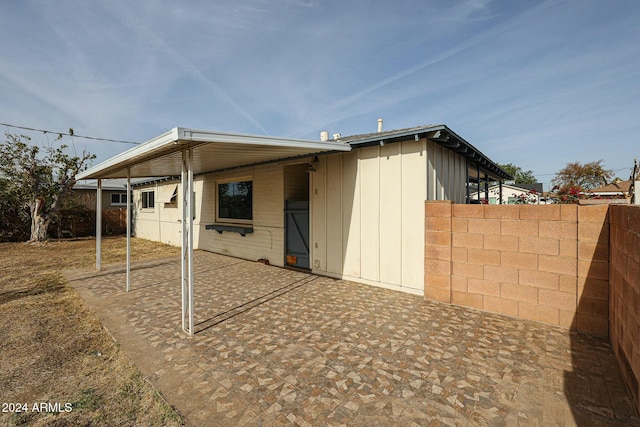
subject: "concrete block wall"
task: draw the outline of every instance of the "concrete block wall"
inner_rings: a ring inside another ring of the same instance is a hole
[[[610,207],[610,230],[611,256],[609,274],[610,291],[609,296],[610,328],[610,340],[619,365],[620,371],[630,390],[637,408],[640,408],[640,247],[640,206],[626,205],[615,205]]]
[[[471,205],[453,204],[448,201],[427,201],[425,207],[425,298],[466,306],[570,328],[602,336],[608,335],[608,244],[608,219],[606,206],[585,207],[574,205]]]
[[[609,205],[593,205],[589,206],[578,206],[578,303],[575,330],[598,336],[608,336],[609,326],[609,308],[610,232]]]

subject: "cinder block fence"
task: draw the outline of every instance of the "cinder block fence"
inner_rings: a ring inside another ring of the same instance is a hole
[[[425,297],[433,300],[476,308],[521,318],[539,321],[610,339],[624,376],[634,395],[636,405],[640,407],[638,380],[640,374],[640,207],[625,205],[580,206],[576,205],[460,205],[445,201],[427,201],[425,207]]]

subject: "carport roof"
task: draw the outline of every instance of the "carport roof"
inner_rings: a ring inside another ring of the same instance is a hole
[[[271,161],[337,151],[350,151],[351,146],[341,141],[315,141],[219,132],[177,127],[161,135],[134,148],[117,155],[77,175],[77,179],[118,178],[126,178],[128,169],[131,177],[162,177],[170,175],[180,175],[182,170],[182,150],[192,148],[194,161],[192,167],[194,174],[237,167],[247,166]]]

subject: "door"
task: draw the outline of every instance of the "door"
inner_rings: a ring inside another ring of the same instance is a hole
[[[291,201],[289,200],[285,202],[285,246],[286,264],[290,266],[307,269],[310,269],[309,256],[309,201]]]

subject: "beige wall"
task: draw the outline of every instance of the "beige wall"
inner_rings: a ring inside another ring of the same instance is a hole
[[[252,168],[248,168],[222,174],[208,175],[204,176],[204,192],[203,201],[205,206],[199,228],[198,248],[251,260],[266,259],[273,265],[284,266],[284,204],[283,167],[280,163]],[[205,224],[215,223],[215,182],[219,179],[232,179],[251,176],[253,180],[253,207],[254,211],[253,226],[254,232],[243,237],[239,233],[229,232],[219,233],[205,229]]]
[[[316,172],[311,174],[312,252],[311,262],[314,272],[383,286],[422,295],[424,288],[424,230],[423,203],[428,197],[434,200],[451,199],[461,203],[465,200],[466,164],[464,159],[430,141],[421,139],[357,149],[350,152],[321,157]]]
[[[157,241],[176,246],[180,246],[180,224],[179,220],[181,216],[178,205],[169,205],[161,202],[161,195],[175,188],[179,181],[168,181],[134,188],[133,193],[133,232],[136,237]],[[151,209],[142,209],[142,205],[141,192],[153,190],[155,194],[155,207]]]
[[[466,164],[464,159],[430,141],[421,139],[357,149],[351,152],[320,156],[314,173],[306,174],[307,158],[300,167],[289,167],[287,163],[267,165],[195,177],[196,209],[194,240],[196,248],[253,260],[264,258],[274,265],[284,266],[284,199],[305,197],[306,193],[298,181],[310,182],[310,264],[315,273],[354,280],[418,294],[424,293],[424,199],[429,198],[436,200],[446,199],[465,202]],[[254,207],[253,232],[244,237],[237,233],[205,230],[205,225],[215,223],[215,197],[216,179],[253,178]],[[161,194],[170,193],[177,181],[152,184],[156,191],[156,205],[154,209],[142,210],[140,195],[142,188],[136,188],[134,198],[136,205],[136,236],[176,245],[180,244],[180,208],[161,203]]]
[[[613,350],[618,360],[621,373],[630,390],[637,408],[640,408],[640,254],[640,206],[611,205],[610,210],[611,257],[610,278],[610,337]]]
[[[274,164],[215,174],[208,174],[194,178],[195,208],[196,216],[194,222],[194,245],[196,249],[203,249],[219,253],[251,260],[267,259],[272,265],[284,266],[284,203],[283,164]],[[171,181],[135,188],[134,195],[136,221],[135,232],[138,237],[159,241],[178,246],[181,242],[181,212],[182,188],[178,181]],[[234,232],[224,232],[220,234],[215,231],[205,229],[205,225],[215,223],[215,193],[217,180],[243,178],[253,179],[254,211],[253,226],[254,232],[243,236]],[[152,188],[156,191],[156,201],[154,209],[141,209],[141,192]],[[165,204],[160,201],[159,195],[178,184],[178,198],[179,202],[177,206]]]

